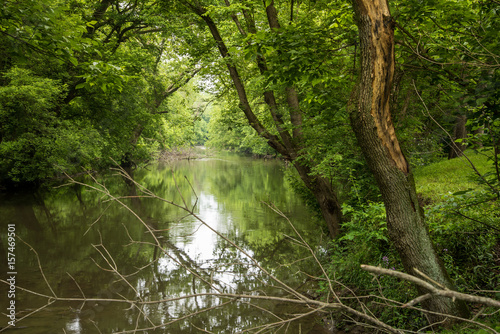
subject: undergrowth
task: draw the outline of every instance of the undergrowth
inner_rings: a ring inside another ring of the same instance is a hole
[[[428,201],[425,207],[426,221],[437,252],[459,291],[500,299],[500,205],[496,193],[482,183],[480,179],[463,157],[435,163],[415,171],[417,190]],[[346,285],[339,290],[350,290],[359,296],[374,294],[403,303],[410,301],[418,295],[412,285],[392,277],[379,277],[375,279],[369,274],[360,269],[360,264],[366,264],[404,271],[397,253],[388,240],[384,205],[380,202],[366,202],[357,194],[353,194],[354,201],[343,205],[344,214],[346,221],[343,225],[343,235],[330,243],[330,250],[326,259],[330,276]],[[426,320],[421,313],[406,309],[383,307],[379,300],[366,306],[381,320],[394,327],[409,330],[416,330],[426,326]],[[465,153],[480,173],[486,174],[491,168],[491,162],[485,154],[470,151]],[[476,320],[488,324],[494,328],[500,323],[500,313],[485,308]],[[482,333],[482,329],[463,324],[442,333]],[[469,305],[474,314],[479,313],[480,305]]]

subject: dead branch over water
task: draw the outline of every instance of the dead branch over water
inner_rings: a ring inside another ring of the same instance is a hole
[[[356,324],[388,333],[405,333],[410,331],[395,328],[378,319],[370,309],[371,303],[375,305],[382,300],[385,306],[396,308],[411,308],[427,314],[433,313],[414,306],[433,295],[459,299],[500,309],[500,301],[489,298],[456,292],[445,288],[430,279],[423,273],[419,272],[420,278],[398,271],[365,265],[360,268],[376,275],[389,275],[421,286],[430,292],[403,304],[377,295],[359,296],[340,281],[331,278],[311,246],[307,243],[288,217],[271,203],[264,203],[289,224],[297,236],[289,238],[296,244],[307,249],[321,275],[321,279],[309,273],[308,276],[326,281],[328,292],[323,300],[316,299],[299,291],[274,275],[260,264],[253,256],[235,242],[206,223],[195,211],[198,200],[194,188],[189,184],[197,199],[191,207],[182,195],[176,180],[177,193],[181,196],[181,204],[162,198],[135,181],[121,168],[116,168],[114,172],[136,186],[141,194],[133,197],[138,198],[148,198],[165,202],[183,210],[202,224],[246,258],[252,267],[272,282],[282,293],[278,295],[260,294],[252,291],[241,293],[232,292],[230,286],[214,279],[212,275],[192,261],[186,260],[172,252],[158,236],[157,232],[124,202],[125,197],[115,196],[106,187],[91,175],[94,185],[82,183],[70,177],[71,183],[83,186],[102,194],[107,201],[115,202],[128,211],[146,230],[153,240],[152,242],[136,241],[129,233],[130,243],[146,243],[158,248],[161,254],[167,257],[189,273],[193,277],[204,283],[209,291],[149,300],[142,297],[129,279],[154,263],[156,259],[132,274],[121,272],[101,236],[100,243],[92,246],[101,257],[105,265],[101,265],[94,261],[101,270],[109,272],[116,276],[118,282],[134,292],[134,300],[116,291],[114,298],[89,297],[84,293],[77,280],[67,273],[81,293],[81,297],[65,297],[57,295],[50,282],[45,276],[39,256],[35,249],[22,240],[34,253],[38,263],[38,268],[51,295],[20,287],[16,287],[24,292],[46,299],[46,304],[18,318],[19,322],[43,310],[57,302],[80,302],[79,312],[95,303],[123,305],[138,312],[134,329],[122,331],[116,333],[135,333],[149,330],[166,329],[173,324],[233,303],[244,303],[272,314],[276,321],[242,330],[241,332],[259,333],[280,328],[294,321],[315,314],[342,313]],[[177,301],[195,299],[200,297],[214,297],[219,301],[215,306],[202,307],[181,316],[159,323],[151,318],[144,307],[171,303]],[[281,317],[262,307],[251,303],[258,300],[279,303],[284,303],[304,306],[302,313]],[[473,319],[459,319],[494,333],[499,332]],[[348,291],[340,297],[338,290]],[[12,326],[0,328],[2,333]],[[148,325],[140,325],[142,319]],[[210,333],[206,328],[199,331]],[[9,285],[4,279],[0,281]]]

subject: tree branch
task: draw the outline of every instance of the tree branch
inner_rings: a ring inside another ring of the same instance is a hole
[[[393,270],[367,265],[361,265],[361,269],[377,274],[388,275],[399,278],[403,280],[411,282],[429,291],[429,293],[433,295],[446,297],[470,302],[479,303],[490,306],[500,308],[500,301],[485,297],[471,295],[462,293],[445,288],[437,287],[424,280],[408,274]],[[405,305],[414,305],[416,302],[412,301]],[[417,303],[418,302],[425,298],[421,296]]]
[[[236,14],[235,13],[231,13],[230,15],[232,19],[235,23],[239,31],[242,36],[246,37],[246,35],[247,35],[242,26]],[[230,3],[229,0],[224,0],[227,7],[230,7]]]
[[[281,142],[277,136],[270,133],[263,125],[253,111],[248,100],[245,88],[237,69],[230,61],[226,61],[226,65],[229,71],[232,80],[240,101],[240,108],[244,113],[249,123],[257,132],[260,136],[268,140],[268,144],[279,152],[286,158],[290,158],[290,155],[285,145]],[[230,56],[229,52],[221,36],[215,23],[207,13],[205,9],[199,4],[193,4],[185,0],[183,2],[205,21],[216,43],[222,58],[226,59],[231,57]]]

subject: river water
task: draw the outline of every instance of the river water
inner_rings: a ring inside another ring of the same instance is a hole
[[[289,293],[284,290],[257,266],[262,267],[293,288],[315,289],[306,283],[308,275],[319,275],[307,249],[296,243],[297,236],[288,222],[264,203],[272,203],[291,219],[294,225],[313,248],[318,246],[322,236],[321,229],[285,181],[281,162],[258,160],[230,155],[218,157],[155,164],[145,169],[135,170],[131,175],[137,184],[118,175],[108,175],[92,180],[89,176],[82,181],[90,186],[71,184],[29,193],[0,195],[1,242],[2,266],[6,263],[6,225],[14,224],[18,238],[16,242],[16,328],[6,328],[8,319],[4,314],[0,315],[0,326],[5,333],[120,333],[124,332],[149,333],[220,333],[257,332],[256,327],[286,319],[305,310],[284,303],[252,300],[245,298],[236,300],[214,295],[216,292],[289,297]],[[314,323],[314,318],[309,317],[263,331],[267,333],[307,333]],[[1,284],[2,314],[8,305],[6,284]],[[151,197],[142,187],[176,205]],[[175,205],[192,209],[197,218]],[[75,300],[51,300],[45,296],[53,296]],[[106,192],[118,199],[124,205],[110,199]],[[134,300],[151,304],[134,304]]]

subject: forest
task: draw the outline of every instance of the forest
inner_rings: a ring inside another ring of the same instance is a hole
[[[318,259],[324,269],[312,300],[330,314],[337,313],[339,327],[362,323],[384,332],[499,333],[500,325],[500,0],[143,0],[4,0],[0,12],[0,192],[5,194],[47,186],[87,173],[104,172],[111,168],[141,169],[171,152],[203,146],[209,149],[282,160],[288,188],[308,205],[312,219],[319,222],[318,239],[327,234],[327,248]],[[345,290],[355,296],[371,292],[375,280],[384,287],[379,299],[366,304],[340,299]],[[397,307],[386,308],[389,299]],[[330,280],[342,282],[333,288]]]

